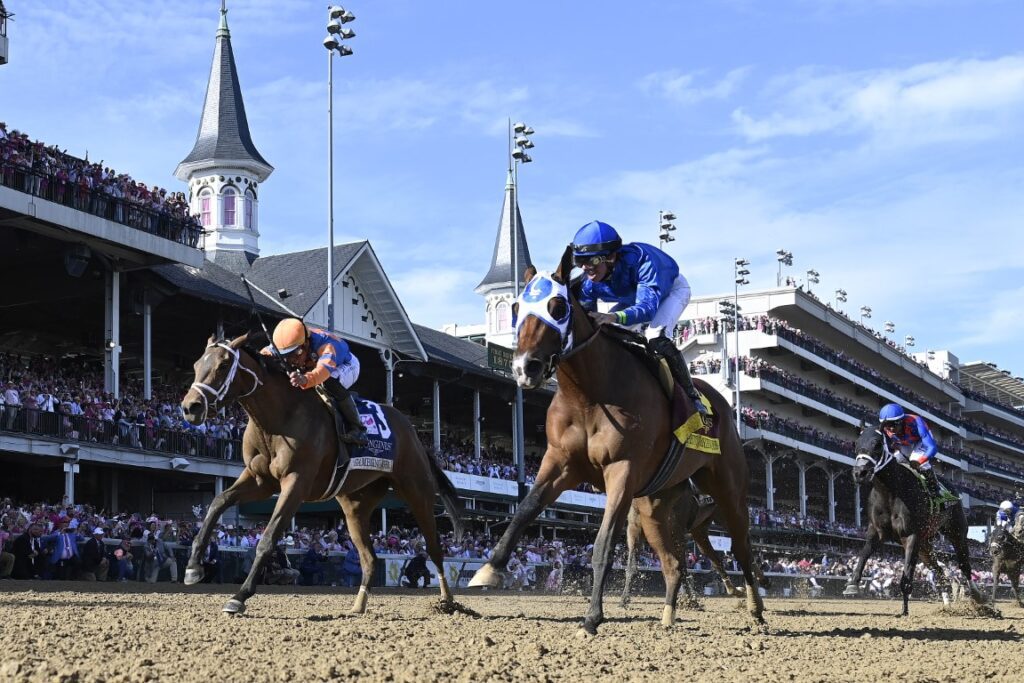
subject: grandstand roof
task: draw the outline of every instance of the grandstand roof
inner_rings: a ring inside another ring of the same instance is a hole
[[[517,201],[511,170],[508,175],[503,203],[489,271],[473,291],[484,296],[488,291],[500,287],[512,287],[515,273],[521,275],[532,264]],[[513,257],[512,240],[512,210],[515,210],[516,226],[517,263],[514,272],[512,266]]]
[[[213,60],[200,124],[193,150],[179,163],[175,173],[176,177],[187,182],[190,174],[200,168],[217,164],[229,164],[240,165],[253,172],[259,181],[263,181],[273,171],[273,167],[261,156],[251,139],[226,19],[227,10],[222,4],[220,25],[217,32]]]
[[[377,321],[395,349],[412,356],[425,359],[426,354],[407,314],[368,241],[362,241],[334,246],[332,281],[337,283],[341,278],[343,288],[353,284],[342,279],[342,275],[351,275],[357,292],[362,284],[361,296],[365,297]],[[289,293],[286,298],[275,301],[279,307],[287,309],[302,317],[308,317],[321,323],[327,322],[313,309],[325,298],[327,277],[326,268],[326,247],[303,251],[263,257],[253,262],[248,277],[267,293],[275,297],[280,289],[287,289]],[[364,340],[374,346],[378,340]]]
[[[479,374],[483,373],[498,379],[508,379],[490,370],[487,363],[487,349],[482,345],[418,324],[414,324],[415,329],[427,353],[430,360],[447,364],[460,369]]]
[[[275,293],[281,289],[287,289],[290,295],[283,302],[289,308],[304,316],[324,294],[326,290],[326,247],[314,249],[260,257],[252,265],[248,276],[268,293]],[[335,279],[350,266],[351,262],[367,242],[361,241],[333,246],[333,274]]]
[[[1000,369],[993,364],[977,361],[961,364],[959,370],[960,385],[965,388],[1008,405],[1020,408],[1024,406],[1024,380],[1020,377],[1013,377],[1009,371]]]
[[[201,269],[178,264],[163,265],[154,267],[150,270],[181,291],[205,300],[230,304],[246,308],[252,307],[249,296],[239,275],[210,261],[206,261]],[[253,296],[259,306],[266,311],[280,316],[286,314],[277,301],[254,289]]]

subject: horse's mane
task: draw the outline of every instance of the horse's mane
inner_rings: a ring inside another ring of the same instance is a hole
[[[632,354],[639,362],[651,372],[660,385],[660,364],[647,352],[648,344],[643,334],[617,325],[602,325],[595,328],[595,334],[604,334],[618,346]],[[570,280],[568,287],[573,299],[574,303],[578,304],[584,278],[582,274]]]

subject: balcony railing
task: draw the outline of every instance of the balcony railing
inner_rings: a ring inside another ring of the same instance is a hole
[[[179,217],[165,210],[158,210],[143,206],[129,199],[116,197],[102,190],[91,189],[57,176],[40,173],[17,165],[9,161],[0,160],[0,185],[146,232],[193,248],[201,248],[204,231],[194,217]]]
[[[166,455],[196,456],[231,461],[241,461],[241,441],[216,437],[196,431],[186,431],[135,423],[132,419],[116,422],[20,407],[6,406],[0,409],[0,431],[53,438],[65,441],[93,444]]]

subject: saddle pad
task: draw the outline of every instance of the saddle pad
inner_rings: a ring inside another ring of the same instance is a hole
[[[676,385],[673,390],[672,412],[674,429],[673,433],[678,441],[687,448],[711,454],[721,454],[719,435],[720,416],[713,410],[710,402],[702,392],[700,398],[709,415],[706,420],[694,408],[689,397],[684,394],[680,387]]]
[[[350,447],[350,460],[349,469],[370,470],[389,472],[393,470],[395,451],[395,437],[379,404],[359,398],[356,402],[361,421],[367,431],[367,447]]]

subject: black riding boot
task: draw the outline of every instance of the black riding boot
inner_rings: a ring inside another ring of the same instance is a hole
[[[360,419],[357,407],[350,392],[342,386],[338,380],[332,377],[325,382],[324,386],[333,398],[346,425],[346,433],[341,436],[341,440],[345,443],[360,446],[367,445],[366,429]]]
[[[663,336],[659,336],[649,341],[649,346],[656,355],[665,359],[674,378],[680,385],[686,395],[693,401],[696,411],[703,415],[707,416],[707,411],[694,385],[686,363],[679,350],[670,338]]]
[[[933,499],[937,499],[941,497],[940,487],[933,468],[918,471],[924,478],[927,490],[929,494]]]

